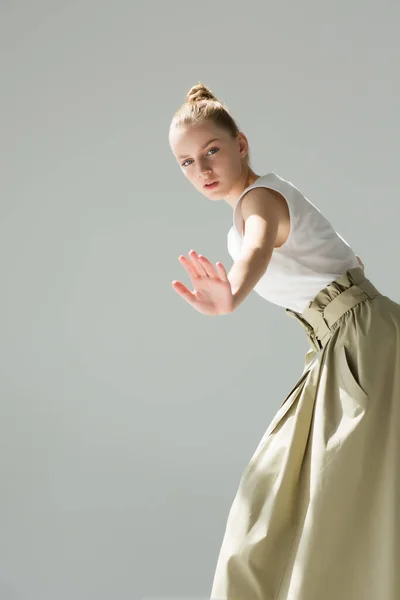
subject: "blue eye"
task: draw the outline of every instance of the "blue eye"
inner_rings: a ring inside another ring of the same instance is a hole
[[[214,151],[218,152],[220,148],[214,147],[207,152],[207,154],[211,152],[216,153],[212,151]],[[184,167],[189,165],[186,164],[191,162],[191,159],[189,159],[185,161],[182,163],[183,168]]]

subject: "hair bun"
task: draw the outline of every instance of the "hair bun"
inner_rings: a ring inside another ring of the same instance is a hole
[[[217,99],[214,95],[211,90],[201,83],[199,83],[190,89],[186,96],[186,102],[198,102],[210,100],[213,101],[217,101]]]

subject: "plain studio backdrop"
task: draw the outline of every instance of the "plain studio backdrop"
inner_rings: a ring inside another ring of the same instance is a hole
[[[0,371],[0,600],[96,600],[207,597],[229,509],[242,473],[284,397],[300,375],[308,343],[303,329],[281,309],[252,294],[233,315],[213,319],[196,313],[170,286],[175,278],[191,285],[177,258],[192,249],[231,268],[225,240],[232,221],[232,209],[223,201],[213,204],[189,186],[167,145],[169,122],[191,86],[202,80],[226,103],[250,141],[253,169],[260,175],[272,170],[293,182],[327,216],[365,262],[367,274],[383,293],[400,300],[399,251],[399,5],[393,1],[289,2],[149,2],[82,0],[0,0],[0,165]]]

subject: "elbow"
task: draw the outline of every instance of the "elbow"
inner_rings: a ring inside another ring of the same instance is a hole
[[[252,247],[247,250],[243,256],[244,260],[250,261],[253,265],[257,265],[260,270],[264,273],[267,269],[271,259],[273,251],[273,246],[272,248],[258,247]]]

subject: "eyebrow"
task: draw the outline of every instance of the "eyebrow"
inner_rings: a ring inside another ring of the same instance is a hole
[[[201,147],[203,149],[209,145],[211,143],[220,140],[217,138],[215,138],[210,140]],[[180,155],[179,157],[180,159],[185,158],[188,156],[186,155]]]

